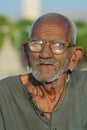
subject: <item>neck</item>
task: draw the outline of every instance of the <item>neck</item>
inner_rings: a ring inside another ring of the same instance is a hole
[[[50,92],[53,88],[57,93],[57,90],[64,88],[66,83],[67,78],[67,74],[63,74],[61,78],[52,82],[47,83],[49,82],[42,83],[42,86],[45,91]]]
[[[27,75],[21,76],[21,78],[23,82],[23,83],[27,89],[28,89],[30,93],[35,93],[35,95],[44,96],[47,94],[47,96],[48,94],[50,98],[51,96],[54,97],[57,95],[58,98],[59,96],[61,93],[61,92],[64,88],[66,84],[67,76],[67,74],[63,74],[61,78],[52,82],[45,82],[45,83],[37,81],[34,77],[31,76],[33,75]]]
[[[55,105],[59,100],[61,96],[61,95],[65,89],[67,77],[67,74],[63,74],[65,75],[62,75],[61,79],[53,81],[53,82],[48,83],[44,82],[46,83],[38,82],[37,80],[32,77],[32,75],[21,76],[21,78],[25,86],[28,90],[31,94],[32,92],[33,97],[33,101],[40,110],[44,112],[49,119],[50,119],[51,113],[53,110]]]

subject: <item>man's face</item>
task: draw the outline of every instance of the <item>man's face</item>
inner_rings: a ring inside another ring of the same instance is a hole
[[[30,65],[29,65],[32,70],[32,73],[35,78],[40,81],[45,82],[50,82],[60,78],[63,73],[67,70],[71,55],[71,50],[72,49],[68,48],[61,54],[56,54],[52,52],[49,46],[44,46],[43,50],[40,52],[31,52],[30,50],[29,55]],[[36,27],[33,31],[33,32],[31,36],[32,39],[42,39],[49,43],[50,44],[49,40],[50,41],[64,41],[65,43],[68,42],[72,42],[70,41],[69,32],[69,28],[62,24],[63,25],[57,24],[44,24],[43,22],[36,26]]]

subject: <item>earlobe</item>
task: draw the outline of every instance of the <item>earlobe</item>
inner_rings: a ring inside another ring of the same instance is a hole
[[[83,49],[80,47],[74,47],[73,49],[73,53],[70,61],[69,68],[70,68],[74,69],[78,64],[81,59],[82,59],[83,55]]]

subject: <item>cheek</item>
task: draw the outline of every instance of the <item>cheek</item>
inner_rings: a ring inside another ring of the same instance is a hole
[[[72,51],[71,50],[67,50],[64,55],[63,54],[60,60],[62,61],[60,61],[61,63],[62,68],[64,66],[68,67],[69,65],[72,54]]]
[[[30,63],[33,65],[35,65],[35,62],[39,56],[38,52],[37,54],[35,53],[30,53]]]
[[[54,58],[62,65],[65,63],[66,59],[66,55],[62,54],[63,55],[59,55]]]

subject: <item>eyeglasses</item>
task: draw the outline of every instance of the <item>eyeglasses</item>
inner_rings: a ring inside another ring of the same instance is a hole
[[[30,50],[30,51],[35,52],[41,52],[45,46],[49,46],[52,52],[56,54],[62,54],[65,50],[68,46],[69,47],[74,46],[74,45],[70,43],[66,43],[62,41],[56,41],[58,40],[54,41],[48,41],[48,42],[44,40],[38,39],[33,39],[28,41],[27,42],[28,46]]]

